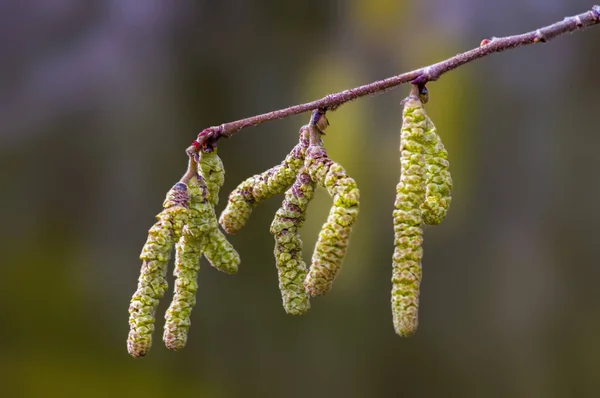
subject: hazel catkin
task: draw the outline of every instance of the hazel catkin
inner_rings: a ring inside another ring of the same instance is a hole
[[[329,158],[324,147],[311,143],[306,152],[305,166],[312,180],[327,190],[333,200],[333,205],[326,221],[319,234],[312,258],[312,264],[309,272],[305,280],[305,288],[311,296],[325,295],[331,288],[333,282],[340,268],[348,246],[351,230],[358,216],[359,192],[355,180],[349,177],[343,167]],[[311,129],[316,127],[313,125],[308,125]],[[311,136],[316,135],[311,131]]]
[[[219,221],[224,230],[230,234],[235,234],[245,225],[250,216],[253,209],[261,202],[275,195],[285,192],[293,183],[300,168],[304,162],[305,151],[308,146],[308,137],[304,127],[300,129],[300,137],[298,143],[286,157],[282,163],[266,171],[261,174],[255,175],[245,180],[234,189],[229,196],[228,203],[226,207],[220,215]]]
[[[140,357],[145,355],[151,346],[155,320],[155,312],[160,300],[168,288],[166,277],[168,263],[173,244],[179,237],[188,219],[189,194],[187,185],[180,181],[169,191],[163,204],[164,210],[157,216],[158,220],[150,229],[146,243],[143,248],[140,258],[143,262],[136,292],[133,295],[129,308],[130,318],[129,317],[130,330],[127,341],[128,353],[134,357]]]
[[[191,178],[188,184],[190,196],[189,215],[188,223],[183,228],[181,237],[176,245],[175,274],[175,290],[172,302],[165,314],[166,322],[164,328],[163,340],[167,348],[174,350],[182,349],[186,345],[188,331],[191,324],[190,318],[192,310],[196,302],[196,293],[198,288],[197,277],[199,270],[199,262],[202,255],[202,249],[205,245],[210,230],[209,223],[211,216],[212,206],[208,199],[209,197],[208,189],[202,177],[198,175]]]
[[[402,336],[410,336],[416,331],[418,323],[419,289],[422,276],[421,262],[423,254],[422,246],[423,240],[421,205],[425,198],[425,176],[424,133],[427,127],[427,121],[422,102],[419,98],[411,96],[404,103],[400,150],[401,154],[401,177],[396,189],[397,193],[393,215],[393,222],[395,234],[395,249],[393,257],[392,294],[391,300],[394,326],[396,333]]]
[[[284,309],[288,314],[297,315],[303,314],[310,309],[309,297],[304,287],[304,283],[307,273],[307,268],[302,256],[302,242],[299,231],[305,220],[305,215],[308,204],[313,197],[316,183],[311,178],[303,167],[299,172],[294,183],[286,192],[281,208],[277,211],[269,231],[274,235],[275,243],[274,255],[278,272],[279,283]]]
[[[233,246],[227,239],[224,234],[220,231],[214,207],[218,202],[218,197],[220,189],[224,182],[224,170],[222,161],[218,155],[216,147],[210,152],[201,152],[198,167],[199,171],[206,182],[209,195],[209,199],[212,204],[211,209],[211,216],[208,221],[209,232],[202,250],[204,255],[212,266],[221,271],[229,274],[233,274],[237,272],[240,261],[239,255]]]
[[[225,177],[225,172],[222,160],[220,158],[217,154],[216,145],[211,152],[202,152],[200,155],[198,165],[198,171],[203,177],[206,183],[209,195],[209,199],[213,206],[218,205],[219,199],[219,192],[224,183]]]
[[[219,190],[224,181],[224,168],[215,148],[210,152],[201,152],[195,171],[196,175],[189,180],[190,194],[190,204],[188,224],[183,228],[183,233],[176,246],[175,275],[175,293],[171,304],[165,315],[166,320],[163,339],[168,349],[177,350],[185,346],[189,329],[191,324],[191,312],[196,302],[196,293],[198,288],[197,277],[200,267],[199,262],[203,254],[214,268],[230,274],[237,272],[240,259],[238,254],[219,229],[214,207],[218,201]]]
[[[452,180],[449,169],[448,154],[440,138],[437,133],[435,126],[428,116],[426,116],[426,122],[423,135],[424,145],[425,173],[426,195],[425,199],[421,205],[424,223],[430,225],[436,225],[441,223],[446,216],[451,202]]]

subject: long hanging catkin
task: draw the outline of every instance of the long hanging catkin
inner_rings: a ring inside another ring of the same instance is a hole
[[[305,288],[311,296],[325,295],[331,288],[333,282],[340,268],[348,246],[351,230],[358,216],[359,192],[355,180],[349,177],[341,165],[330,159],[320,142],[318,127],[312,123],[308,125],[310,129],[311,144],[306,152],[305,166],[312,180],[326,189],[334,201],[328,217],[319,234],[312,258],[312,264],[305,281]]]
[[[175,293],[171,304],[165,316],[166,320],[163,339],[168,349],[177,350],[185,346],[191,321],[191,312],[196,302],[196,293],[198,288],[197,277],[200,267],[199,262],[203,254],[215,269],[231,274],[237,272],[240,259],[238,254],[219,229],[214,207],[218,202],[219,191],[224,181],[224,169],[215,147],[209,152],[200,151],[198,163],[194,169],[195,175],[189,180],[190,194],[189,222],[183,229],[183,233],[176,246],[175,277]]]
[[[451,202],[452,180],[449,169],[448,154],[440,138],[437,133],[436,128],[430,118],[426,116],[426,125],[423,137],[424,143],[424,153],[426,168],[425,173],[426,197],[424,201],[421,205],[424,223],[430,225],[436,225],[441,223],[446,216]]]
[[[275,243],[274,254],[278,271],[279,283],[284,309],[288,314],[299,315],[309,310],[310,306],[309,297],[304,287],[304,283],[307,273],[307,268],[302,256],[302,242],[299,231],[305,221],[305,215],[308,204],[313,197],[316,184],[311,179],[306,170],[302,168],[291,188],[286,191],[284,200],[281,207],[277,212],[270,228],[270,232],[274,235]]]
[[[209,231],[209,221],[211,217],[212,206],[208,199],[209,195],[207,187],[202,177],[198,175],[191,178],[188,183],[190,196],[189,215],[189,220],[183,229],[181,237],[176,246],[175,273],[175,290],[172,302],[165,315],[166,320],[163,337],[165,345],[172,350],[177,350],[185,346],[190,325],[190,318],[191,312],[196,302],[196,293],[198,288],[197,277],[199,270],[199,262],[202,255],[202,248],[205,244]]]
[[[237,272],[240,261],[239,255],[233,246],[227,239],[224,234],[220,231],[214,207],[218,202],[218,197],[220,189],[224,182],[224,167],[215,147],[211,152],[207,152],[201,151],[198,168],[206,183],[209,195],[209,199],[212,204],[211,209],[211,216],[208,222],[209,226],[209,231],[207,239],[202,249],[203,253],[212,266],[221,271],[229,274],[233,274]]]
[[[131,300],[129,310],[130,316],[129,320],[130,328],[127,344],[129,354],[135,357],[144,356],[151,347],[154,328],[156,308],[168,287],[166,279],[167,268],[173,244],[179,237],[184,226],[188,220],[189,193],[187,184],[179,182],[169,191],[163,204],[164,210],[157,216],[158,220],[150,229],[147,241],[143,248],[140,258],[143,262],[137,288]]]
[[[405,100],[401,133],[401,177],[396,189],[397,193],[393,215],[393,220],[395,235],[395,249],[393,257],[392,292],[391,301],[392,305],[393,321],[396,333],[402,336],[410,336],[416,331],[418,323],[419,289],[422,276],[421,260],[423,255],[422,212],[420,207],[425,198],[425,178],[424,133],[427,128],[427,120],[421,100],[417,97],[412,95]]]
[[[245,225],[250,216],[253,209],[261,202],[275,195],[285,192],[293,183],[300,168],[304,162],[305,151],[308,146],[308,138],[305,132],[301,128],[299,142],[286,157],[282,163],[258,175],[255,175],[242,182],[229,196],[228,204],[220,216],[219,221],[224,230],[230,234],[235,234]]]

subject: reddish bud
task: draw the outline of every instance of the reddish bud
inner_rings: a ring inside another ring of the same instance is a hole
[[[201,144],[196,140],[192,140],[192,144],[197,152],[198,151],[201,149]]]

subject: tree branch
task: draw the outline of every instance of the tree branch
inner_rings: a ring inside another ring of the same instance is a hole
[[[584,29],[600,23],[600,6],[594,5],[591,10],[571,17],[567,17],[562,21],[553,24],[527,33],[499,38],[494,37],[482,41],[479,47],[470,50],[456,55],[438,63],[361,86],[325,96],[318,100],[270,112],[208,128],[200,133],[196,142],[187,150],[198,150],[202,147],[213,145],[221,137],[229,138],[237,132],[247,127],[255,126],[266,122],[318,109],[325,110],[334,110],[348,102],[364,96],[378,94],[409,82],[422,85],[430,81],[434,81],[444,74],[462,65],[491,54],[526,45],[538,43],[544,43],[560,35]]]

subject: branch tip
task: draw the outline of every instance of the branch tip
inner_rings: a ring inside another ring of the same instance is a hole
[[[429,79],[425,76],[425,72],[423,72],[416,78],[409,82],[413,85],[417,85],[426,83]]]

